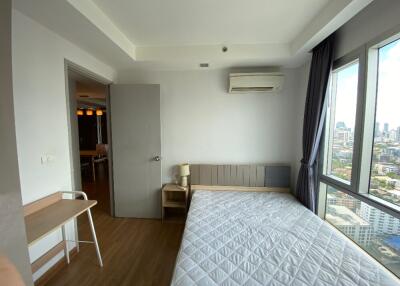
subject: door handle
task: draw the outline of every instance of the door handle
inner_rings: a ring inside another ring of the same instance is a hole
[[[155,161],[160,161],[161,159],[161,157],[160,156],[156,156],[152,159]]]

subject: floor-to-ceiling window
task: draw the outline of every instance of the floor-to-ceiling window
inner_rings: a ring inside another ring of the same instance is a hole
[[[391,271],[400,277],[400,87],[400,35],[391,35],[385,39],[365,46],[336,61],[331,76],[328,92],[328,108],[324,136],[320,156],[319,179],[321,212],[325,219],[350,238]]]

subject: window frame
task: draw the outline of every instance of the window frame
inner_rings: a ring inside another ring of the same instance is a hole
[[[385,33],[338,59],[333,62],[332,72],[352,63],[358,59],[359,68],[358,73],[357,99],[354,135],[352,167],[351,182],[349,184],[338,178],[324,174],[324,162],[325,150],[328,145],[326,138],[326,121],[324,125],[323,135],[321,139],[317,165],[318,174],[317,179],[318,196],[317,200],[318,208],[317,212],[320,217],[325,219],[327,198],[326,188],[320,188],[321,183],[330,186],[395,217],[400,219],[400,206],[389,202],[375,196],[369,194],[371,172],[374,140],[377,94],[379,54],[379,48],[399,39],[400,39],[400,25]],[[326,100],[330,99],[331,96],[328,92]],[[330,77],[329,85],[333,84]],[[326,90],[330,91],[330,87]]]
[[[364,94],[365,48],[361,47],[338,59],[333,62],[332,71],[331,73],[352,63],[358,60],[358,75],[357,98],[354,132],[352,167],[351,179],[349,184],[338,178],[324,174],[324,159],[325,151],[329,143],[326,139],[327,132],[326,129],[327,121],[324,122],[324,126],[323,135],[321,139],[318,163],[318,184],[317,188],[319,188],[321,182],[325,184],[352,194],[357,192],[359,184],[359,171],[361,164],[360,158],[361,154],[360,146],[362,141],[362,134],[363,132],[360,127],[360,122],[363,122],[364,110],[363,106],[364,102]],[[318,196],[318,215],[325,220],[326,198],[326,190],[319,189]],[[331,94],[327,93],[326,100],[330,100]],[[332,78],[330,75],[329,84],[330,86],[332,83]],[[330,91],[330,87],[326,90]]]
[[[325,151],[329,144],[328,140],[326,140],[326,125],[327,121],[325,121],[323,136],[321,143],[320,159],[319,166],[322,166],[319,170],[319,181],[330,182],[340,185],[342,187],[354,192],[357,190],[359,178],[358,177],[358,171],[360,167],[360,163],[359,156],[360,156],[359,147],[362,133],[359,127],[359,123],[361,122],[363,114],[362,115],[363,93],[363,82],[360,82],[363,76],[363,71],[365,64],[365,58],[363,49],[358,49],[349,54],[334,61],[331,74],[336,71],[349,65],[357,61],[358,63],[358,75],[357,98],[354,132],[352,167],[351,181],[348,183],[341,179],[336,177],[324,174],[324,157]],[[330,100],[332,94],[327,94],[326,100]],[[332,75],[329,80],[329,85],[332,85]]]
[[[381,210],[388,213],[395,213],[395,217],[400,218],[400,206],[373,195],[369,194],[371,180],[372,164],[375,126],[376,112],[376,106],[378,98],[378,85],[379,53],[379,49],[395,41],[400,40],[400,25],[399,27],[383,34],[365,45],[365,53],[368,60],[365,73],[366,73],[365,83],[364,84],[366,88],[365,95],[366,106],[365,107],[365,114],[363,124],[364,131],[362,144],[363,148],[362,153],[363,167],[360,172],[360,180],[362,189],[360,189],[360,193],[370,201],[380,205]],[[373,127],[368,130],[367,126],[371,126],[371,123]],[[373,114],[367,113],[368,110],[373,112]]]

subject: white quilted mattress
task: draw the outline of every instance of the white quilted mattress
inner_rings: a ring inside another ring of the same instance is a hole
[[[368,255],[358,249],[355,245],[318,217],[304,207],[290,194],[243,192],[220,192],[196,191],[193,196],[171,286],[188,285],[286,285],[400,285],[399,280]]]

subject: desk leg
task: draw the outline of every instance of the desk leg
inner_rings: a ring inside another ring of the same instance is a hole
[[[88,209],[87,212],[90,225],[93,238],[99,263],[100,266],[103,267],[103,264],[98,243],[94,226],[90,209]]]
[[[74,221],[75,234],[76,248],[77,252],[81,251],[80,250],[79,240],[78,233],[78,227],[77,218],[75,218]]]
[[[70,262],[69,251],[68,247],[68,243],[66,237],[65,225],[63,225],[62,228],[62,236],[65,243],[64,250],[64,252],[67,262],[68,265]]]
[[[92,167],[93,180],[94,182],[96,181],[95,166],[95,161],[94,157],[91,157]]]

